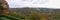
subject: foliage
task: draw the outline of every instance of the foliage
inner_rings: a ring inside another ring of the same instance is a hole
[[[0,4],[0,10],[3,10],[3,7],[1,1]]]
[[[53,20],[60,20],[60,13],[56,13],[56,15],[51,17],[53,17]]]
[[[0,14],[0,20],[20,20],[18,19],[17,19],[14,17],[2,14]]]
[[[32,11],[28,12],[30,13],[28,16],[22,12],[23,13],[18,13],[11,11],[10,12],[8,15],[8,16],[16,18],[20,20],[48,20],[48,18],[45,14],[39,13],[35,11],[30,10]],[[26,11],[26,13],[27,13],[27,12]]]
[[[8,15],[18,18],[22,20],[48,20],[48,17],[45,15],[41,13],[39,13],[35,11],[33,11],[31,10],[29,15],[28,16],[23,13],[19,13],[13,12],[11,11]]]
[[[32,18],[34,20],[49,20],[46,18],[48,18],[45,14],[36,12],[37,11],[31,11],[31,16],[30,14],[31,17],[29,18]]]

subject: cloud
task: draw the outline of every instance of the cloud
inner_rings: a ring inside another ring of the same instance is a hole
[[[14,8],[25,7],[40,7],[51,8],[55,8],[60,9],[60,0],[5,0],[9,3],[10,7],[10,8]]]
[[[14,8],[25,7],[48,7],[48,1],[46,0],[5,0],[9,3],[10,7],[10,8]]]
[[[60,9],[60,0],[49,0],[48,6],[50,7],[47,8],[55,8]]]

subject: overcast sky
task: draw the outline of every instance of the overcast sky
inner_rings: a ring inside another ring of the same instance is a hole
[[[39,7],[51,8],[60,8],[60,0],[6,0],[8,3],[11,9],[12,8],[16,8],[27,7],[38,7],[41,8]]]

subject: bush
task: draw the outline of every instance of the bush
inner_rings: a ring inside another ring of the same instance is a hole
[[[48,20],[49,19],[47,15],[40,13],[39,13],[35,11],[30,11],[30,13],[27,17],[27,15],[23,13],[18,13],[11,11],[8,15],[8,16],[21,20]],[[14,20],[14,19],[13,18],[13,20]]]

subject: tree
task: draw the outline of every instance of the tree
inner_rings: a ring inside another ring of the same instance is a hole
[[[2,13],[7,14],[8,10],[9,12],[9,7],[8,3],[4,0],[0,0],[0,14],[4,14]],[[6,8],[5,9],[5,7],[6,7]]]
[[[29,14],[28,18],[34,20],[51,20],[51,18],[49,18],[49,16],[42,13],[36,12],[38,11],[30,10],[30,14]]]
[[[0,1],[0,14],[3,13],[3,6],[1,6],[2,4]]]

